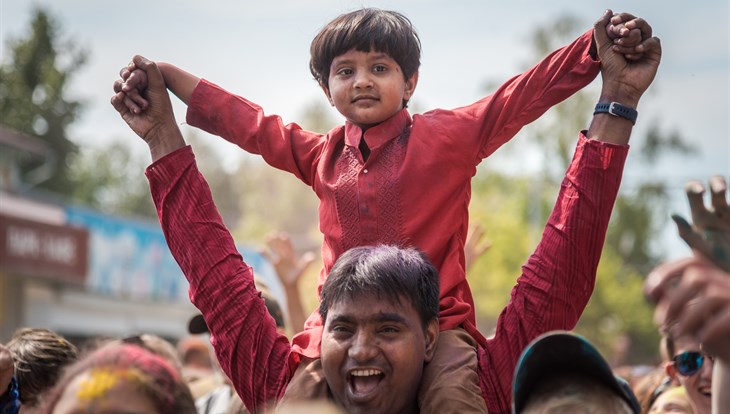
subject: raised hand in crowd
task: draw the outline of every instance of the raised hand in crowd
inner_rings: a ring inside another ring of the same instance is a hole
[[[714,176],[709,179],[709,186],[711,193],[711,207],[706,207],[703,199],[706,189],[700,181],[691,181],[686,184],[685,189],[691,209],[692,222],[691,226],[682,216],[672,215],[673,219],[677,225],[680,235],[696,254],[703,256],[725,271],[730,272],[730,207],[726,198],[727,182],[722,176]]]
[[[478,223],[470,225],[470,227],[465,242],[464,248],[465,260],[465,269],[468,271],[480,257],[486,253],[491,248],[492,244],[491,240],[485,237],[486,235],[486,231],[484,227]]]
[[[302,276],[315,259],[315,255],[312,251],[300,255],[296,250],[288,234],[284,232],[276,232],[265,239],[267,248],[262,250],[262,254],[273,265],[277,275],[284,288],[287,302],[287,318],[294,334],[302,330],[308,314],[304,310],[300,295],[299,284]]]

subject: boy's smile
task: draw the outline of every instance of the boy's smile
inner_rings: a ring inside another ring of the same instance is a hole
[[[403,108],[403,102],[410,99],[417,83],[417,73],[406,81],[400,67],[395,60],[385,53],[373,51],[366,52],[358,51],[353,49],[337,57],[332,61],[328,83],[328,88],[323,86],[323,90],[332,104],[348,120],[364,130],[380,123],[391,117]]]
[[[431,358],[438,333],[438,324],[436,319],[424,329],[419,314],[407,299],[402,297],[400,303],[394,303],[373,294],[355,299],[344,299],[330,306],[325,324],[321,348],[323,370],[330,389],[336,401],[344,407],[348,413],[407,413],[417,411],[416,397],[424,364]]]

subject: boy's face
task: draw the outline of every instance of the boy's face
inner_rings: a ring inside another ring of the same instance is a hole
[[[687,394],[697,414],[710,414],[711,410],[711,394],[713,362],[706,356],[699,371],[689,376],[681,376],[670,362],[667,368],[667,372],[675,381],[684,386]],[[675,339],[675,347],[674,356],[690,351],[699,352],[701,347],[696,339],[686,336]]]
[[[331,305],[327,314],[321,346],[321,360],[325,377],[335,399],[349,413],[402,413],[417,412],[416,396],[420,383],[424,363],[431,359],[438,336],[438,320],[432,321],[425,330],[417,311],[406,298],[401,298],[401,303],[391,303],[374,295],[366,295],[352,300],[344,299]]]
[[[385,53],[376,51],[362,52],[353,49],[335,58],[331,63],[327,89],[323,86],[324,91],[333,106],[351,122],[363,129],[376,125],[388,119],[402,109],[404,100],[410,100],[417,83],[417,73],[405,80],[402,70],[395,60]]]

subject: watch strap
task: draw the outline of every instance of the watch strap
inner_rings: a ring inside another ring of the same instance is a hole
[[[611,115],[621,117],[626,119],[632,122],[632,124],[635,124],[638,116],[638,112],[633,108],[624,105],[617,102],[599,102],[595,107],[594,114],[607,113]]]

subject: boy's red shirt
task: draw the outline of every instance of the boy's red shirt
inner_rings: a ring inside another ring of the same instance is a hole
[[[318,281],[318,293],[332,265],[341,254],[352,247],[385,243],[416,247],[423,251],[440,271],[440,327],[444,330],[462,326],[480,343],[485,340],[476,328],[474,305],[464,267],[464,244],[468,229],[468,206],[471,194],[470,184],[479,163],[512,137],[525,125],[591,82],[598,75],[599,63],[589,55],[593,33],[591,29],[569,45],[552,53],[528,71],[509,80],[493,94],[471,105],[451,110],[436,109],[413,117],[404,109],[385,122],[365,131],[348,122],[324,135],[303,130],[296,124],[285,125],[279,116],[267,116],[259,106],[203,80],[196,87],[189,103],[187,123],[222,137],[252,153],[259,154],[272,166],[290,172],[312,188],[320,199],[319,211],[320,229],[324,236],[322,251],[323,266]],[[323,327],[316,310],[293,341],[293,352],[312,358],[318,358]],[[372,152],[364,163],[358,147],[363,135]]]

